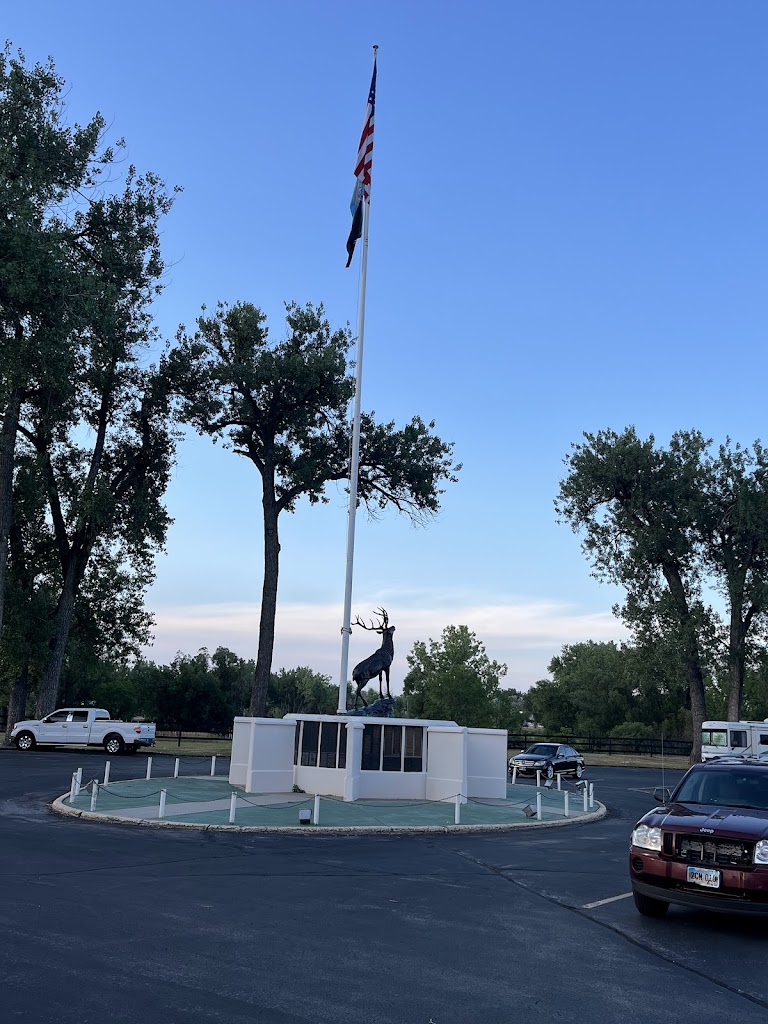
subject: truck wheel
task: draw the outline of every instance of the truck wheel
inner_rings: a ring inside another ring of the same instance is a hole
[[[27,751],[33,749],[36,745],[35,739],[32,733],[26,731],[19,734],[15,739],[15,744],[18,750]]]
[[[115,755],[123,753],[125,749],[125,743],[121,736],[113,734],[106,737],[104,743],[105,752],[111,755]]]
[[[669,903],[664,901],[655,899],[633,891],[633,897],[635,905],[640,914],[644,916],[655,918],[663,917],[667,912],[669,907]]]

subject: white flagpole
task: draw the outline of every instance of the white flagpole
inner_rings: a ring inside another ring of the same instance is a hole
[[[351,632],[351,611],[356,510],[357,504],[362,380],[368,248],[368,231],[370,211],[369,201],[363,196],[363,212],[361,268],[358,309],[358,334],[356,352],[356,378],[349,491],[346,572],[342,635],[342,647],[339,684],[339,696],[337,713],[342,714],[347,710],[349,643]],[[376,62],[378,46],[374,46],[374,66]]]

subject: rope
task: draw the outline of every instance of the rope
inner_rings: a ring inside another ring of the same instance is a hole
[[[279,804],[275,803],[270,804],[258,803],[238,794],[238,807],[243,803],[261,809],[279,809],[300,807],[304,804],[314,804],[314,797],[310,797],[305,800],[288,802]]]

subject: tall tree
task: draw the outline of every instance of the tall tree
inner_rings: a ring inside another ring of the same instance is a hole
[[[23,455],[32,452],[42,471],[61,574],[58,600],[50,632],[48,661],[38,693],[37,712],[44,715],[54,704],[77,596],[95,545],[104,540],[123,551],[135,566],[148,564],[153,549],[163,542],[167,518],[160,504],[174,450],[163,368],[146,368],[146,349],[153,335],[148,305],[159,290],[164,268],[160,254],[158,222],[173,203],[161,180],[151,172],[139,176],[132,166],[120,178],[111,147],[100,149],[104,121],[98,114],[85,129],[64,124],[63,83],[50,65],[29,69],[6,48],[0,67],[0,391],[4,420],[0,433],[0,594],[5,594],[4,576],[12,515],[12,488],[20,437]]]
[[[700,726],[706,715],[705,677],[715,644],[721,636],[727,652],[730,679],[729,716],[740,717],[744,672],[748,657],[748,638],[765,612],[768,581],[768,498],[765,493],[765,455],[758,442],[750,453],[726,443],[712,456],[710,444],[698,431],[675,432],[667,450],[656,446],[653,436],[643,442],[631,426],[620,435],[611,430],[585,435],[585,444],[576,445],[566,460],[568,475],[561,484],[556,508],[575,531],[584,531],[583,547],[598,577],[622,585],[628,594],[620,613],[644,644],[660,637],[677,648],[688,680],[693,728],[693,759],[700,757]],[[704,602],[705,587],[718,588],[724,597],[729,625],[724,631],[718,614]]]
[[[235,453],[250,460],[261,476],[264,561],[258,649],[250,709],[252,715],[265,715],[274,641],[280,554],[278,526],[280,513],[294,511],[301,496],[313,503],[326,501],[326,484],[348,478],[351,426],[347,414],[355,383],[347,364],[351,338],[348,330],[332,331],[322,307],[287,305],[287,336],[275,345],[269,341],[265,313],[247,302],[230,306],[221,303],[212,317],[203,313],[192,336],[180,330],[172,359],[183,399],[182,414],[201,433],[223,439]],[[362,419],[358,497],[372,512],[392,505],[414,519],[423,519],[438,510],[442,481],[454,481],[459,467],[452,462],[452,444],[441,441],[418,416],[399,431],[393,423],[377,424],[370,414]]]
[[[701,567],[692,533],[702,494],[701,457],[706,445],[700,435],[690,435],[690,445],[674,439],[669,451],[656,450],[654,437],[642,442],[631,426],[620,435],[611,430],[585,435],[585,444],[577,445],[565,460],[569,475],[561,483],[556,509],[575,531],[584,531],[583,549],[593,565],[595,577],[624,586],[628,596],[621,613],[632,627],[640,620],[647,630],[651,619],[665,624],[679,646],[687,676],[694,724],[693,759],[700,759],[701,722],[705,719],[704,673],[698,631],[702,609]],[[665,616],[656,615],[661,607],[672,614]]]
[[[741,717],[745,674],[750,659],[749,636],[765,630],[765,620],[768,609],[768,454],[758,441],[748,450],[727,440],[714,455],[708,455],[704,461],[704,476],[706,487],[705,515],[701,524],[701,548],[706,570],[714,580],[725,601],[727,620],[723,645],[726,651],[728,684],[728,720],[737,721]]]
[[[22,53],[14,57],[9,43],[0,55],[0,411],[3,419],[0,429],[0,629],[3,621],[8,544],[12,518],[12,500],[17,432],[25,401],[43,388],[50,406],[64,407],[72,395],[72,374],[78,354],[72,335],[82,313],[82,295],[78,282],[77,231],[68,221],[67,211],[81,204],[81,196],[92,190],[114,154],[108,149],[96,156],[104,121],[98,113],[85,127],[64,124],[64,84],[50,63],[27,68]]]

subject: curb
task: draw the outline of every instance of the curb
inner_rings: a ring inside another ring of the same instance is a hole
[[[485,834],[500,833],[521,829],[552,828],[593,822],[604,818],[608,813],[605,805],[596,800],[597,809],[585,815],[539,822],[535,824],[528,822],[498,824],[413,826],[317,826],[310,827],[292,826],[249,826],[202,824],[190,822],[175,822],[164,819],[131,819],[68,807],[63,801],[69,796],[66,792],[49,805],[53,811],[66,817],[73,817],[88,821],[162,829],[190,829],[203,832],[226,832],[271,835],[334,836],[385,835]]]

